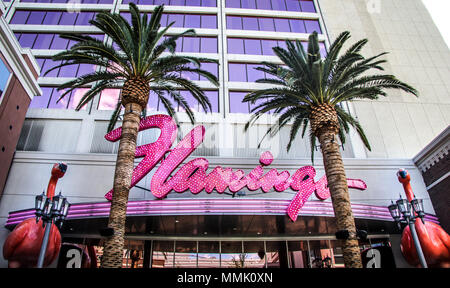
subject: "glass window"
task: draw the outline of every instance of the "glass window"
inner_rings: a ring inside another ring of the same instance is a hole
[[[250,82],[255,82],[256,80],[265,78],[265,73],[262,71],[257,70],[254,68],[261,67],[260,65],[254,64],[246,64],[247,66],[247,81]]]
[[[79,13],[74,13],[64,12],[61,18],[59,25],[74,25],[77,17]]]
[[[59,35],[55,35],[51,44],[50,49],[60,49],[62,50],[67,49],[67,48],[69,41],[70,40],[61,38],[60,37]]]
[[[10,24],[25,24],[27,20],[30,13],[29,11],[16,10],[10,22]]]
[[[221,268],[243,268],[244,266],[245,260],[245,256],[243,252],[243,246],[241,241],[225,241],[221,242]]]
[[[41,96],[34,96],[32,100],[29,107],[32,108],[47,108],[51,94],[53,90],[53,88],[49,87],[41,87],[42,91],[43,92]]]
[[[160,5],[164,4],[165,5],[169,5],[169,0],[154,0],[153,4],[156,5]]]
[[[220,112],[219,111],[219,92],[217,91],[204,91],[205,94],[208,98],[211,104],[211,112],[216,113]],[[201,113],[202,110],[200,110]],[[201,107],[199,108],[201,109]]]
[[[46,14],[42,24],[47,25],[58,25],[59,22],[62,14],[62,12],[52,11],[48,11]]]
[[[201,17],[200,15],[196,15],[189,14],[185,15],[185,26],[183,27],[194,28],[200,28],[201,26]]]
[[[197,53],[200,52],[200,38],[196,37],[183,37],[183,47],[182,51],[185,52],[193,52]]]
[[[267,268],[287,268],[287,252],[286,241],[266,241]]]
[[[77,72],[76,76],[79,76],[89,74],[95,72],[95,66],[91,64],[80,64],[79,68]]]
[[[168,14],[168,21],[167,25],[171,23],[172,22],[176,22],[171,26],[174,27],[184,27],[184,15],[182,14]],[[130,20],[131,22],[131,19]]]
[[[265,250],[265,246],[263,241],[248,241],[244,242],[244,256],[243,267],[248,268],[262,268],[266,267]]]
[[[161,27],[166,27],[168,24],[168,16],[167,14],[163,14],[161,17],[160,21]]]
[[[228,38],[227,41],[228,53],[233,54],[245,54],[244,49],[244,39],[234,38]]]
[[[150,94],[146,109],[148,110],[146,111],[157,111],[158,109],[158,97],[153,90],[152,92],[151,90]]]
[[[10,79],[11,72],[10,70],[5,63],[1,57],[0,60],[0,99],[2,98],[3,94],[7,87],[5,86],[8,84],[8,80]]]
[[[32,48],[37,37],[37,34],[29,33],[22,33],[19,39],[19,43],[20,43],[22,47],[31,48]],[[50,40],[51,42],[51,39]]]
[[[69,101],[67,109],[75,109],[83,96],[89,89],[87,88],[78,88],[71,92]],[[86,110],[87,108],[87,104],[80,109],[82,110]]]
[[[242,20],[243,30],[259,30],[258,23],[258,18],[256,17],[242,17]]]
[[[268,18],[260,17],[259,19],[258,17],[259,23],[259,29],[262,31],[275,31],[274,23],[273,18]]]
[[[201,6],[201,0],[187,0],[186,2],[186,6]]]
[[[300,3],[301,8],[302,12],[310,12],[314,13],[316,12],[313,1],[305,1],[301,0]]]
[[[38,34],[36,38],[36,40],[32,48],[35,49],[48,49],[50,46],[55,35],[53,34]]]
[[[233,29],[242,30],[242,18],[237,16],[227,16],[227,29]]]
[[[318,240],[314,241],[309,241],[310,261],[311,268],[331,268],[329,259],[333,259],[333,249],[330,249],[328,240]]]
[[[126,20],[130,25],[131,23],[131,13],[127,12],[120,12],[120,14],[125,20],[126,18]]]
[[[240,8],[240,0],[226,0],[226,7],[231,8]]]
[[[192,81],[199,80],[199,75],[196,73],[191,72],[187,71],[182,71],[181,73],[181,77]],[[185,65],[192,69],[194,69],[196,68],[194,64],[192,63],[188,63],[190,64]]]
[[[173,268],[174,266],[174,242],[172,241],[153,241],[152,258],[152,268]]]
[[[213,241],[202,241],[198,242],[198,268],[216,268],[220,267],[220,253],[219,255],[220,249],[219,242]]]
[[[113,110],[116,108],[120,93],[120,89],[106,89],[101,92],[100,99],[98,107],[98,110]]]
[[[218,47],[217,38],[215,37],[202,37],[201,40],[201,51],[199,52],[206,53],[217,53],[218,51]]]
[[[49,58],[44,60],[46,61],[44,62],[41,68],[41,77],[44,77],[44,74],[50,69],[60,64],[62,62],[60,61],[56,61],[56,62]],[[55,69],[48,73],[45,77],[57,77],[59,73],[59,69]]]
[[[244,98],[248,93],[244,92],[238,92],[230,91],[229,93],[229,97],[230,113],[249,113],[249,106],[248,102],[243,103],[242,101]]]
[[[256,55],[260,55],[262,54],[261,47],[261,40],[257,39],[245,39],[244,42],[245,50],[245,54]]]
[[[275,40],[261,40],[262,50],[262,54],[265,55],[275,55],[272,48],[277,46],[277,41]]]
[[[202,63],[201,65],[201,69],[207,71],[211,73],[217,77],[218,77],[218,64],[216,63]],[[201,76],[200,76],[200,80],[208,81],[207,80],[205,77]]]
[[[42,22],[44,18],[46,12],[42,11],[31,11],[26,23],[29,24],[33,24],[38,25],[42,24]]]
[[[216,1],[217,0],[202,0],[202,6],[207,7],[215,7],[217,6]]]
[[[81,12],[83,13],[79,13],[79,14],[76,21],[76,25],[90,25],[89,21],[93,19],[95,14],[94,12]]]
[[[53,109],[66,109],[68,103],[69,97],[71,95],[67,94],[60,100],[59,100],[62,94],[64,93],[63,90],[58,91],[57,88],[54,88],[51,96],[50,101],[48,105],[48,108]]]
[[[256,1],[254,0],[241,0],[241,8],[250,9],[254,9],[258,8],[256,6]]]
[[[197,266],[197,242],[195,241],[176,241],[175,244],[176,244],[175,255],[175,260],[174,267],[177,268],[196,268]]]
[[[170,0],[170,5],[177,6],[184,6],[185,4],[185,0]]]
[[[216,29],[217,27],[217,16],[213,15],[202,15],[201,18],[201,28],[205,28]]]
[[[289,19],[291,30],[291,32],[298,33],[306,33],[306,29],[304,23],[304,21],[302,20],[293,19]]]
[[[307,34],[308,33],[311,33],[315,31],[320,34],[321,32],[322,34],[319,23],[317,20],[304,20],[305,25]]]
[[[61,77],[74,77],[76,76],[79,65],[77,64],[73,65],[64,66],[60,68],[60,72],[58,76]]]
[[[272,8],[273,10],[286,11],[286,7],[285,0],[273,0],[271,1],[272,5]]]
[[[302,11],[300,9],[299,1],[297,0],[286,0],[286,6],[288,11],[293,11],[298,12]]]
[[[275,24],[275,30],[279,32],[289,32],[291,31],[288,19],[275,18],[274,20]]]
[[[242,63],[229,63],[228,66],[229,77],[229,81],[247,82],[246,68],[246,65]]]
[[[308,260],[309,254],[308,248],[307,241],[288,241],[288,249],[290,268],[308,268],[309,264]]]
[[[260,9],[272,10],[271,3],[271,1],[269,0],[258,0],[257,3],[257,8]]]

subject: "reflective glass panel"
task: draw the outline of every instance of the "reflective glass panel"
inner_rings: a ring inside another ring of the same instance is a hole
[[[227,16],[227,28],[229,29],[233,29],[242,30],[242,18],[238,16]]]
[[[200,28],[201,26],[201,16],[199,15],[186,14],[185,17],[185,23],[184,27],[193,28]]]
[[[244,40],[245,50],[245,54],[256,55],[260,55],[262,54],[261,47],[261,40],[257,39],[246,39]]]
[[[172,22],[176,22],[171,26],[174,27],[184,27],[184,15],[182,14],[168,14],[168,23],[166,24],[170,24]]]
[[[302,20],[293,19],[289,19],[291,30],[291,32],[298,33],[306,33],[306,29],[304,23],[304,21]]]
[[[242,101],[247,93],[245,92],[236,92],[230,91],[229,93],[230,113],[249,113],[249,105],[247,102],[243,103]]]
[[[243,30],[259,30],[258,23],[258,18],[254,17],[243,17],[242,16]]]
[[[213,241],[202,241],[198,242],[198,268],[216,268],[220,267],[220,256],[219,252],[220,252],[219,242]]]
[[[195,241],[176,241],[175,244],[176,244],[175,255],[175,262],[174,267],[177,268],[196,268],[197,266],[197,242]]]
[[[258,0],[256,4],[257,4],[257,8],[259,9],[263,9],[270,10],[272,9],[271,2],[270,0]]]
[[[321,32],[322,34],[319,23],[317,20],[304,20],[305,25],[307,34],[308,33],[311,33],[315,31],[320,34]]]
[[[312,12],[312,13],[316,12],[313,1],[300,1],[301,8],[302,12]]]
[[[42,24],[47,25],[58,25],[59,22],[62,14],[62,12],[53,11],[49,11],[47,12]]]
[[[218,47],[217,38],[215,37],[202,37],[201,40],[201,51],[199,52],[206,53],[217,53],[218,51]]]
[[[38,25],[42,24],[42,22],[44,18],[46,12],[42,11],[31,11],[29,16],[27,20],[27,24],[31,24]]]
[[[274,22],[272,18],[266,18],[260,17],[262,18],[258,18],[259,22],[259,30],[264,31],[275,31]]]
[[[329,263],[331,262],[328,260],[333,258],[333,249],[330,249],[328,240],[318,240],[314,241],[309,241],[310,260],[311,268],[331,268],[332,266],[333,265]]]
[[[286,11],[286,7],[285,0],[273,0],[271,1],[272,7],[273,10]]]
[[[256,70],[255,68],[259,67],[262,65],[252,64],[246,64],[247,66],[247,81],[250,82],[255,82],[256,80],[264,78],[265,74],[263,71]]]
[[[244,39],[234,38],[228,38],[227,41],[228,53],[233,54],[244,54]]]
[[[275,55],[275,53],[273,51],[272,47],[276,47],[277,45],[277,41],[275,40],[261,40],[262,48],[262,54],[265,55]]]
[[[229,77],[229,81],[247,82],[246,69],[246,65],[241,63],[229,63],[228,67]]]
[[[245,256],[243,252],[242,242],[240,241],[233,241],[235,242],[227,241],[222,241],[221,244],[221,267],[224,268],[243,268],[244,266],[245,260]]]
[[[120,93],[120,89],[106,89],[101,92],[100,99],[98,107],[98,110],[113,110],[116,108]]]
[[[308,248],[307,241],[288,241],[288,251],[290,263],[290,268],[308,268],[309,264],[308,260],[309,254]]]
[[[217,29],[217,16],[213,15],[202,15],[201,18],[201,28]]]
[[[226,7],[231,8],[240,8],[240,0],[226,0]]]
[[[254,9],[258,8],[256,6],[256,1],[254,0],[241,0],[241,8],[250,9]]]
[[[10,24],[25,24],[30,13],[29,11],[25,11],[17,10],[14,14],[11,20],[10,19]]]
[[[50,99],[53,88],[51,87],[41,87],[42,91],[42,95],[33,97],[33,98],[30,104],[29,108],[47,108],[49,100]]]
[[[289,32],[291,31],[288,19],[275,18],[274,20],[275,26],[275,30],[279,32]]]
[[[174,242],[172,241],[153,241],[152,258],[152,268],[173,268],[174,266]]]
[[[64,12],[61,18],[59,25],[74,25],[77,17],[79,13],[72,13]]]
[[[264,268],[266,265],[265,257],[264,242],[262,241],[245,241],[244,244],[244,256],[243,267],[248,268]]]
[[[298,12],[300,11],[300,7],[299,2],[298,0],[287,0],[285,1],[286,5],[288,11],[293,11]]]
[[[185,52],[193,52],[197,53],[200,52],[200,38],[196,37],[183,37],[183,47],[182,51]]]

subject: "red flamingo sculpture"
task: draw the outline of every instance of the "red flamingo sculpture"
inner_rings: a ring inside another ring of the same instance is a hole
[[[12,232],[8,236],[3,247],[3,257],[8,260],[8,268],[36,267],[44,234],[44,230],[42,220],[37,223],[35,218],[29,218],[18,224]],[[59,231],[55,224],[52,224],[49,240],[44,260],[44,267],[50,265],[58,256],[61,246],[61,236]],[[51,177],[48,184],[46,196],[51,199],[54,195],[56,186],[58,179],[63,177],[67,169],[67,165],[63,163],[55,163],[51,172]]]
[[[450,236],[438,225],[432,222],[426,221],[424,224],[421,219],[417,218],[414,224],[427,264],[430,267],[450,268]],[[419,260],[411,233],[410,229],[407,225],[403,231],[401,242],[401,250],[408,263],[419,268],[420,266]],[[410,184],[410,175],[407,170],[401,169],[397,173],[399,182],[403,184],[404,191],[409,202],[415,197]]]

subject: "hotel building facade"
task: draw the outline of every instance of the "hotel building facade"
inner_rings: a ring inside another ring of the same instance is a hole
[[[388,91],[388,96],[378,101],[354,101],[344,106],[362,123],[373,151],[366,150],[356,133],[351,132],[342,150],[347,177],[364,181],[368,185],[364,191],[349,189],[357,228],[368,232],[368,238],[360,241],[361,249],[383,246],[390,247],[396,267],[408,267],[400,252],[400,233],[386,207],[404,191],[395,174],[399,168],[406,168],[411,175],[411,183],[416,197],[423,199],[428,220],[439,222],[422,175],[413,158],[450,124],[450,52],[421,0],[319,0],[309,1],[287,0],[140,0],[134,2],[145,12],[151,13],[157,4],[166,4],[162,27],[175,20],[169,34],[181,32],[188,28],[195,28],[198,37],[182,37],[177,46],[177,53],[217,59],[219,64],[205,63],[202,67],[217,75],[221,87],[215,87],[203,79],[187,75],[204,89],[212,104],[212,113],[205,114],[190,96],[185,95],[195,112],[197,123],[206,127],[205,140],[185,162],[199,156],[208,159],[211,171],[216,166],[249,172],[259,164],[259,157],[265,151],[271,151],[275,161],[268,167],[293,174],[300,167],[311,165],[309,140],[298,137],[288,153],[286,147],[289,137],[289,127],[257,146],[269,126],[277,118],[269,113],[247,131],[243,132],[251,107],[241,102],[245,93],[267,87],[254,81],[267,75],[255,69],[262,61],[280,63],[270,47],[285,45],[285,39],[307,41],[309,33],[318,31],[322,54],[326,54],[326,47],[343,31],[350,30],[354,42],[363,38],[370,39],[362,54],[369,57],[387,50],[385,70],[419,90],[420,98],[397,91]],[[33,217],[34,197],[45,189],[52,165],[57,162],[67,162],[68,170],[57,186],[73,205],[61,232],[64,242],[95,246],[100,261],[103,239],[98,231],[107,225],[109,202],[103,197],[112,187],[118,143],[111,143],[104,139],[108,122],[121,90],[106,90],[79,112],[73,110],[86,89],[78,89],[58,103],[57,85],[96,69],[92,66],[64,67],[44,75],[45,71],[56,64],[49,57],[73,45],[70,41],[59,38],[58,33],[69,32],[89,34],[108,43],[109,39],[88,23],[100,11],[120,13],[129,19],[128,0],[12,0],[4,3],[3,18],[14,33],[21,46],[30,49],[41,71],[38,81],[43,94],[33,98],[28,109],[0,201],[0,241],[2,245],[10,230],[24,218]],[[301,210],[296,221],[289,219],[285,212],[296,191],[270,192],[242,190],[237,193],[171,193],[163,200],[157,200],[150,191],[150,183],[156,168],[130,190],[124,267],[131,267],[131,251],[136,250],[139,257],[133,260],[137,267],[316,267],[325,266],[343,267],[342,253],[334,235],[336,228],[330,199],[322,201],[312,195]],[[156,128],[139,133],[138,146],[155,141],[160,133]],[[150,97],[146,115],[167,113],[155,97]],[[178,108],[182,137],[194,127],[184,113]],[[316,181],[324,175],[320,149],[316,147],[314,166],[317,172]],[[439,155],[430,151],[421,161],[431,161]],[[0,258],[0,267],[7,267],[7,262]]]

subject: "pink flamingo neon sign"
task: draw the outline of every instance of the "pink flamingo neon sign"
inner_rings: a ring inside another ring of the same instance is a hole
[[[230,168],[215,167],[208,175],[206,172],[210,163],[204,158],[196,158],[186,163],[169,179],[176,168],[203,142],[205,131],[204,126],[196,126],[172,149],[170,149],[176,137],[177,127],[173,119],[166,115],[152,115],[141,120],[139,131],[157,127],[161,130],[161,134],[155,142],[138,146],[135,153],[136,158],[145,157],[133,171],[130,188],[134,186],[161,161],[161,164],[151,179],[151,190],[153,195],[158,198],[163,198],[173,190],[180,193],[190,190],[194,195],[204,190],[209,194],[214,190],[221,194],[228,188],[230,192],[235,193],[245,187],[252,191],[260,189],[266,193],[273,188],[279,193],[289,188],[297,192],[287,209],[287,213],[291,220],[295,221],[301,209],[313,192],[319,199],[324,200],[330,197],[330,193],[327,187],[327,180],[325,174],[319,181],[314,182],[316,172],[313,166],[306,166],[299,169],[291,176],[288,171],[277,172],[277,169],[272,169],[265,174],[263,167],[271,164],[273,160],[272,154],[268,150],[260,156],[260,164],[247,175],[241,170],[234,171]],[[363,190],[367,188],[363,180],[355,179],[347,179],[348,187]],[[114,142],[120,139],[122,128],[118,128],[105,135],[106,140]],[[111,200],[113,191],[111,190],[105,195],[106,199]],[[163,160],[167,152],[171,153]]]

